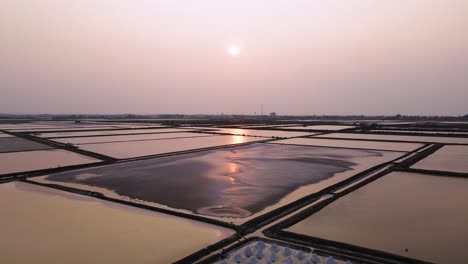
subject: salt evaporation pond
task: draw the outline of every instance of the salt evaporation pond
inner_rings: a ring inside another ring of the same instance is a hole
[[[327,255],[321,255],[325,253],[310,252],[312,251],[307,248],[299,248],[299,247],[281,243],[279,244],[272,242],[254,239],[232,249],[221,257],[210,262],[214,264],[248,264],[253,263],[258,264],[271,263],[281,263],[292,264],[296,263],[313,264],[352,264],[350,262]]]
[[[232,230],[181,218],[104,201],[93,198],[19,182],[0,184],[0,206],[2,210],[1,224],[2,236],[0,243],[0,263],[36,263],[40,264],[59,263],[115,263],[171,263],[235,233]]]
[[[340,133],[334,133],[330,134],[315,136],[318,138],[324,137],[329,138],[352,139],[380,140],[400,141],[421,142],[447,143],[458,144],[468,144],[468,137],[463,138],[451,137],[441,137],[419,136],[406,136],[388,135],[372,134]]]
[[[138,202],[149,203],[158,206],[165,206],[211,217],[228,218],[236,223],[240,223],[266,212],[332,185],[370,167],[395,158],[401,155],[400,153],[325,148],[321,148],[267,144],[256,144],[252,145],[175,156],[92,168],[56,174],[35,179],[43,182],[64,184],[72,187],[102,192],[106,195],[122,199],[128,198]]]
[[[298,126],[282,127],[281,129],[300,130],[319,130],[336,131],[346,129],[354,128],[354,126],[349,126],[331,125],[312,125],[308,126]]]
[[[0,139],[0,153],[16,152],[20,151],[24,151],[41,150],[51,149],[54,147],[52,147],[32,141],[21,138],[15,137],[3,137],[1,138]]]
[[[15,137],[13,136],[12,135],[0,132],[0,138]]]
[[[170,139],[186,138],[201,137],[212,137],[216,135],[197,133],[189,133],[181,132],[179,133],[173,133],[151,134],[132,135],[114,136],[110,136],[88,137],[80,137],[64,138],[50,139],[56,142],[64,143],[68,143],[77,145],[90,144],[104,143],[119,142],[140,141]]]
[[[98,153],[120,159],[130,158],[142,156],[154,155],[174,152],[191,150],[196,149],[244,143],[262,140],[262,139],[252,137],[236,136],[216,136],[172,139],[158,140],[122,142],[116,142],[96,144],[79,145],[80,149]]]
[[[31,133],[37,131],[48,131],[52,133],[51,131],[63,131],[63,132],[67,131],[71,132],[75,131],[92,130],[96,130],[100,129],[107,130],[126,128],[125,127],[111,126],[88,127],[83,127],[63,126],[58,126],[54,127],[40,127],[20,128],[15,128],[7,129],[7,131],[16,132],[20,132]]]
[[[111,130],[94,131],[78,132],[69,132],[71,131],[63,132],[56,132],[46,133],[34,134],[37,136],[45,138],[73,137],[88,136],[104,136],[111,135],[134,134],[140,134],[165,133],[182,132],[178,129],[173,129],[159,128],[157,129],[135,129],[115,130],[117,129]],[[187,131],[182,131],[185,132]]]
[[[225,133],[237,135],[255,136],[262,137],[290,137],[307,136],[314,135],[314,133],[301,132],[287,131],[264,130],[243,129],[239,129],[231,128],[233,129],[224,128],[220,128],[216,131],[212,131],[218,133]]]
[[[438,150],[434,153],[422,160],[413,165],[412,168],[429,170],[444,171],[456,172],[461,173],[468,173],[468,146],[448,145],[450,146],[445,146]]]
[[[422,144],[408,143],[387,142],[369,141],[345,140],[334,140],[314,138],[291,138],[293,139],[278,140],[271,143],[280,144],[305,145],[314,146],[319,146],[332,147],[345,148],[368,149],[384,150],[393,151],[411,151],[423,146]]]
[[[468,210],[466,210],[466,201],[468,201],[468,179],[436,176],[401,172],[393,172],[333,202],[321,210],[287,229],[288,231],[351,244],[436,263],[465,263],[468,258],[466,247],[468,243]]]
[[[421,130],[417,131],[407,130],[370,130],[371,132],[388,133],[399,133],[418,134],[426,134],[430,135],[439,134],[446,134],[464,136],[468,136],[468,132],[447,131],[441,131],[435,130],[429,131]]]
[[[75,165],[99,162],[99,160],[71,152],[59,149],[54,149],[50,150],[41,150],[21,152],[5,153],[0,153],[0,174],[4,174],[22,172],[54,168]]]

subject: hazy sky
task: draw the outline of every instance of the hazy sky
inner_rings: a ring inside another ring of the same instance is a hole
[[[286,0],[282,1],[266,0],[211,1],[195,0],[0,0],[0,113],[228,113],[251,114],[260,112],[260,103],[264,104],[265,112],[275,111],[279,114],[409,114],[468,115],[468,0]],[[239,56],[232,56],[227,52],[232,45],[239,48]]]

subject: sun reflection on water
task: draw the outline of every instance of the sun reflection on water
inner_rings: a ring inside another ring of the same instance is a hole
[[[246,142],[246,141],[245,137],[241,136],[232,136],[231,139],[231,144],[238,144]]]

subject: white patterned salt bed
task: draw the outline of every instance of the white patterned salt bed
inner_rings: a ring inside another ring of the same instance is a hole
[[[241,247],[234,249],[226,254],[224,258],[215,262],[217,264],[234,264],[238,263],[243,264],[271,264],[275,263],[294,264],[298,263],[305,264],[351,264],[350,261],[335,258],[331,256],[322,256],[308,250],[303,250],[287,246],[283,244],[280,245],[260,240],[254,240],[245,244]]]

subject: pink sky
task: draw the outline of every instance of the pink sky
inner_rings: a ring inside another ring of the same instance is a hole
[[[407,0],[379,1],[373,0],[233,1],[90,0],[76,1],[52,0],[2,0],[0,6],[0,113],[225,113],[252,114],[260,111],[260,103],[264,104],[265,112],[275,111],[280,114],[396,114],[461,115],[468,114],[468,50],[468,0]],[[236,57],[229,56],[227,50],[232,45],[238,45],[241,53]]]

